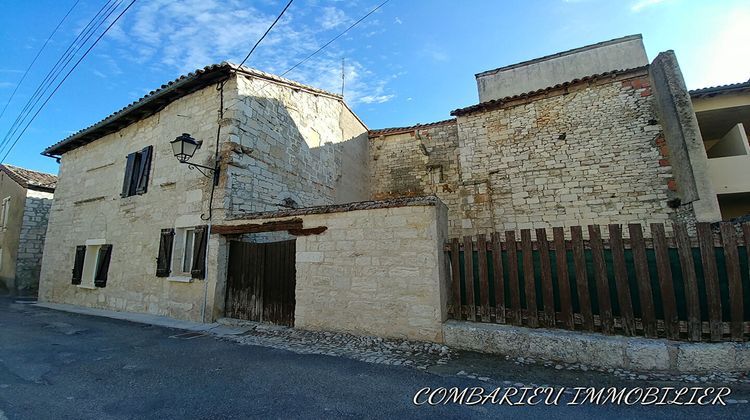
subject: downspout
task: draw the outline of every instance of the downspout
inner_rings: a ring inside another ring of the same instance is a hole
[[[221,126],[224,116],[224,98],[223,87],[228,79],[221,82],[217,87],[220,99],[219,113],[215,146],[215,161],[214,180],[212,183],[209,201],[208,217],[206,220],[202,214],[201,219],[208,221],[206,236],[206,245],[204,266],[205,271],[204,286],[204,293],[203,302],[201,310],[201,321],[206,324],[207,295],[209,278],[209,247],[212,224],[213,205],[214,191],[218,183],[218,179],[220,166],[219,153],[219,146],[221,131]],[[218,284],[218,277],[215,282],[215,288]]]

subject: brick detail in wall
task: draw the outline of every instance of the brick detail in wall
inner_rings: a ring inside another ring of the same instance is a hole
[[[414,133],[371,137],[371,149],[374,198],[398,194],[436,194],[449,208],[449,233],[451,237],[495,231],[593,224],[628,223],[662,223],[672,220],[691,220],[692,212],[687,209],[672,210],[666,203],[675,196],[676,185],[669,162],[669,155],[658,119],[647,72],[602,82],[572,86],[562,94],[508,103],[494,109],[469,113],[458,117],[457,124],[434,127]],[[432,161],[442,162],[445,187],[429,183]],[[433,152],[424,155],[422,145]]]

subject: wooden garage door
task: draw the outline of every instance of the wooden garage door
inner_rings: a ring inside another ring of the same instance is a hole
[[[230,241],[225,316],[232,318],[266,322],[282,325],[293,326],[295,302],[295,240],[267,243],[251,243],[236,241]]]

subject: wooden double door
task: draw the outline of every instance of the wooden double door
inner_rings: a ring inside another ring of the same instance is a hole
[[[295,266],[295,240],[265,243],[252,243],[236,241],[230,241],[227,277],[227,289],[225,307],[225,317],[271,323],[281,325],[293,326],[294,322],[296,273]]]

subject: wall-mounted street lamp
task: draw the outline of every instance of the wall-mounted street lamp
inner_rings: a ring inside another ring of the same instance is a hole
[[[174,155],[180,163],[187,164],[190,169],[196,168],[201,174],[207,177],[212,175],[203,171],[203,170],[210,171],[213,175],[214,186],[218,185],[219,181],[219,176],[220,170],[219,161],[217,158],[214,168],[187,162],[192,158],[194,154],[202,146],[202,141],[198,141],[193,138],[188,133],[184,133],[170,142],[173,149]]]

